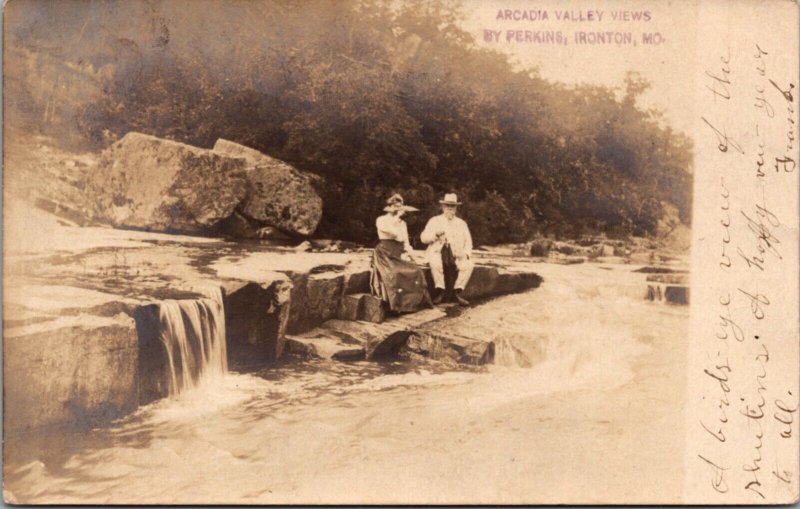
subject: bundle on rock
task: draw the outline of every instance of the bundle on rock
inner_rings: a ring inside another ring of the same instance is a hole
[[[91,203],[90,215],[114,226],[165,232],[203,233],[232,214],[237,206],[246,196],[248,184],[246,173],[247,162],[241,158],[230,157],[208,150],[139,133],[131,132],[103,152],[101,161],[87,182],[87,203]]]

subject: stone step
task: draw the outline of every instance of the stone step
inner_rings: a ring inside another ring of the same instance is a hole
[[[375,323],[382,323],[386,318],[386,312],[379,298],[370,294],[364,293],[353,293],[355,294],[344,295],[338,311],[337,318],[341,320],[360,321],[365,321]]]
[[[368,270],[355,272],[314,274],[289,272],[288,275],[292,283],[289,321],[287,327],[288,332],[295,334],[301,333],[311,330],[326,321],[337,317],[343,297],[352,294],[369,292],[369,284],[370,272]]]

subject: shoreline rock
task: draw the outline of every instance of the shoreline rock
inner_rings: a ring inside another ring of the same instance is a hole
[[[86,188],[86,196],[91,208],[89,215],[115,226],[161,232],[208,233],[217,223],[230,216],[246,194],[248,183],[245,176],[246,161],[208,150],[131,131],[103,152],[100,163],[89,176]]]

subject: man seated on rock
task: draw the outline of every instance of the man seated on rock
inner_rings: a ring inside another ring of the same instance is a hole
[[[427,256],[435,286],[433,301],[437,305],[444,299],[445,287],[444,265],[452,260],[457,270],[457,275],[454,287],[456,301],[463,306],[468,306],[469,302],[461,295],[471,276],[474,266],[471,257],[473,245],[469,229],[465,221],[460,218],[456,217],[456,208],[460,204],[455,193],[447,193],[441,202],[443,213],[430,219],[421,235],[422,242],[428,244]]]

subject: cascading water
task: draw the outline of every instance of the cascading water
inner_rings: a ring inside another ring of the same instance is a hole
[[[223,376],[227,371],[226,335],[224,309],[221,291],[217,288],[210,292],[208,297],[195,300],[166,300],[161,303],[159,314],[161,329],[160,339],[165,347],[169,368],[169,395],[173,397],[193,388]]]

